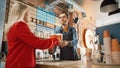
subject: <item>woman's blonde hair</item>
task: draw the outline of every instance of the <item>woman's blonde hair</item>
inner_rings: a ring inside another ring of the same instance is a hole
[[[6,31],[8,32],[10,28],[15,22],[19,21],[23,21],[24,17],[25,14],[27,10],[27,6],[24,4],[20,2],[15,2],[12,6],[10,14],[8,20],[8,25]]]

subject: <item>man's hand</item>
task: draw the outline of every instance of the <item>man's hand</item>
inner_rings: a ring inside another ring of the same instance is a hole
[[[71,46],[71,41],[63,41],[60,45],[60,47]]]

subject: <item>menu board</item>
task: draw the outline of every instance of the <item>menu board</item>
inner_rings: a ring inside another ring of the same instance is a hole
[[[38,7],[36,13],[36,18],[39,20],[46,22],[47,18],[47,12],[43,9]]]
[[[53,33],[54,33],[54,29],[55,19],[55,14],[52,12],[50,12],[42,8],[38,7],[36,9],[36,20],[39,20],[39,23],[36,23],[36,28],[35,35],[39,36],[37,37],[45,38],[49,38],[49,35]]]
[[[36,14],[37,12],[36,17],[37,19],[43,21],[47,23],[53,24],[54,26],[55,20],[55,14],[52,12],[50,12],[42,8],[38,7],[37,8]]]
[[[47,12],[47,23],[49,23],[54,24],[55,22],[55,14],[51,12]]]

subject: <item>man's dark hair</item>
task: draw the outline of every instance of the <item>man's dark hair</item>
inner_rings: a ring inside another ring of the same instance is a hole
[[[69,15],[67,12],[64,11],[60,14],[64,14],[65,13],[68,19]]]

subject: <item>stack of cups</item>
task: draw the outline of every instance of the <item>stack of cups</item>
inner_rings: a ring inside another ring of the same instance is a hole
[[[120,47],[118,39],[112,39],[112,45],[111,49],[112,53],[112,62],[115,64],[120,64]]]
[[[112,64],[111,51],[111,39],[110,34],[108,30],[104,30],[103,35],[104,39],[103,37],[104,49],[105,54],[106,64]]]

